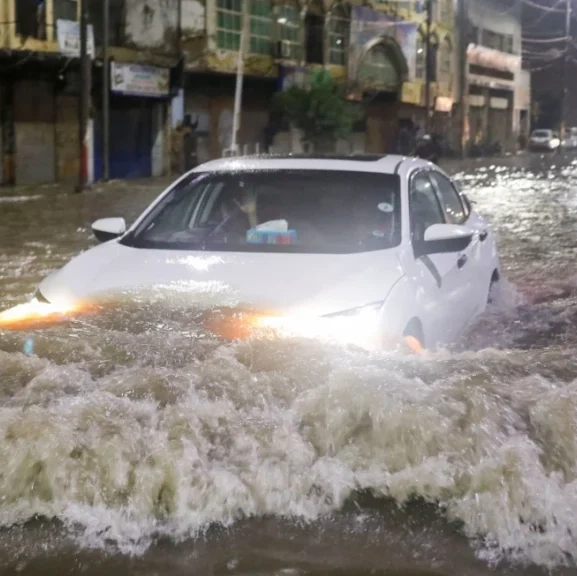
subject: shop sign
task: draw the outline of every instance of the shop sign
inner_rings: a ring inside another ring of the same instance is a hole
[[[515,73],[521,69],[521,57],[499,51],[470,43],[467,50],[467,58],[469,64],[481,66],[486,68]]]
[[[56,24],[57,38],[60,53],[71,58],[76,58],[80,57],[80,26],[79,22],[66,20],[58,19]],[[87,47],[87,51],[90,57],[94,59],[95,50],[93,26],[89,24],[88,28]]]
[[[127,95],[146,97],[165,97],[169,95],[170,81],[170,69],[136,64],[123,64],[112,61],[111,66],[111,91],[117,93]]]
[[[485,97],[482,95],[470,95],[468,96],[469,106],[474,107],[484,107],[485,105]]]
[[[453,99],[449,97],[443,96],[437,96],[435,104],[435,110],[439,112],[450,113],[453,107]]]
[[[422,84],[419,82],[404,82],[402,88],[402,96],[401,98],[402,102],[419,106],[421,104]]]
[[[508,100],[505,98],[491,97],[490,100],[490,108],[495,109],[506,110],[508,107]]]

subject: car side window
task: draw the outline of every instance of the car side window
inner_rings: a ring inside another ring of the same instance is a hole
[[[438,172],[431,172],[430,176],[435,185],[445,213],[447,222],[451,224],[462,224],[466,221],[468,217],[459,194],[450,180]]]
[[[424,241],[425,230],[433,224],[444,224],[446,221],[440,204],[437,195],[427,172],[419,172],[411,178],[409,205],[411,233],[413,244],[416,245]]]

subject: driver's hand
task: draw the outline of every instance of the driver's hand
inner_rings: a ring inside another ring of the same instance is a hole
[[[235,202],[239,208],[242,212],[248,215],[256,213],[256,198],[254,195],[250,195],[242,204],[235,199]]]

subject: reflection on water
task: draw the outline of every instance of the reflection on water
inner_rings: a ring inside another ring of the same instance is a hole
[[[539,574],[547,567],[573,566],[577,557],[577,361],[576,357],[577,287],[571,267],[577,249],[576,166],[553,167],[538,159],[516,159],[496,168],[476,164],[458,176],[480,211],[492,218],[499,236],[505,280],[491,309],[453,350],[419,358],[338,348],[300,339],[226,344],[204,333],[191,317],[130,306],[88,321],[71,323],[35,333],[35,357],[22,354],[25,333],[0,333],[0,563],[8,573],[283,575],[454,574]],[[85,196],[70,196],[53,189],[27,201],[2,202],[0,219],[0,304],[3,309],[29,297],[39,279],[91,243],[89,223],[100,216],[122,215],[132,219],[159,190],[136,184],[105,187]]]

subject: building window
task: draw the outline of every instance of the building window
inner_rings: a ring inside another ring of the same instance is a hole
[[[295,3],[291,2],[280,5],[278,11],[279,38],[281,43],[281,52],[280,57],[284,59],[299,59],[301,53],[300,30],[301,24],[300,15],[298,7]]]
[[[425,43],[421,35],[417,32],[416,49],[416,57],[415,78],[421,80],[425,80],[426,72],[426,50]]]
[[[445,39],[442,43],[440,47],[439,78],[441,82],[449,83],[451,78],[451,62],[452,50],[451,45],[448,39]]]
[[[76,21],[78,16],[77,11],[78,8],[76,0],[54,0],[53,3],[54,17],[54,21],[61,20]]]
[[[250,30],[250,53],[255,54],[268,55],[272,55],[272,6],[270,0],[251,0]]]
[[[217,0],[217,44],[218,48],[235,51],[239,51],[240,43],[242,24],[242,16],[241,9],[242,0]]]
[[[24,38],[34,38],[42,40],[46,40],[46,2],[35,0],[18,0],[16,3],[16,20],[15,25],[17,34]]]
[[[324,47],[325,19],[324,10],[322,2],[314,0],[307,5],[304,24],[305,26],[305,52],[306,62],[317,64],[324,64]]]
[[[350,21],[348,15],[343,7],[339,6],[330,16],[329,27],[329,62],[334,65],[345,66],[347,62],[348,41],[350,25]]]
[[[481,36],[481,44],[488,48],[511,54],[514,53],[514,39],[512,35],[504,35],[488,30],[483,30]]]

